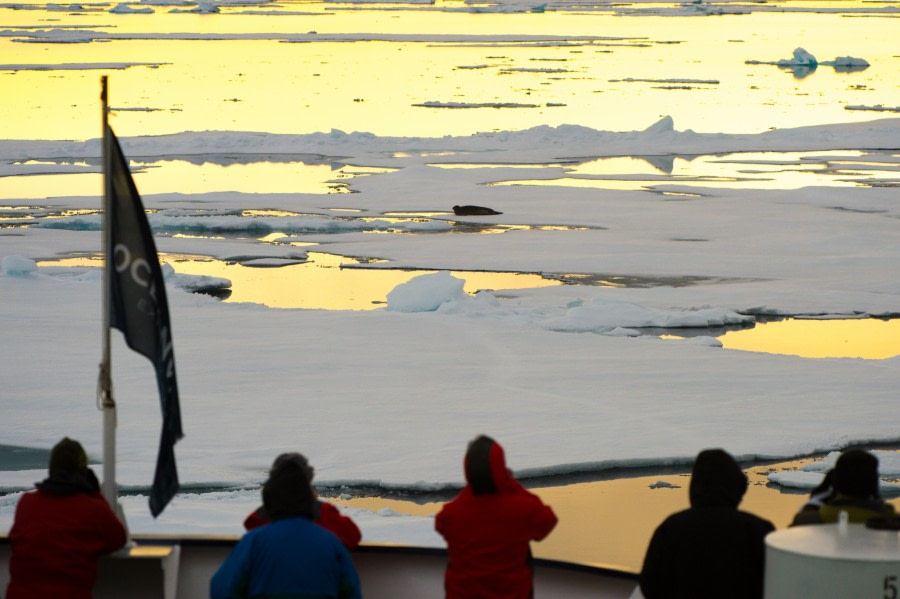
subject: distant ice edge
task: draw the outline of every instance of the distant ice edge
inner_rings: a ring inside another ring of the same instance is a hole
[[[120,138],[124,153],[132,158],[140,157],[193,155],[302,153],[337,156],[350,154],[354,156],[404,150],[428,151],[449,150],[485,153],[489,156],[492,151],[515,151],[530,157],[542,157],[546,160],[590,156],[609,156],[635,154],[702,153],[749,151],[849,150],[854,149],[897,149],[900,136],[900,118],[887,118],[864,122],[811,126],[772,130],[754,134],[698,133],[691,130],[677,131],[671,117],[666,116],[642,131],[601,131],[578,125],[539,126],[524,130],[429,138],[417,137],[383,137],[364,132],[346,132],[338,130],[301,134],[279,134],[258,132],[202,131],[153,136]],[[47,158],[95,158],[101,155],[101,140],[97,138],[84,141],[0,140],[0,159],[15,160]]]

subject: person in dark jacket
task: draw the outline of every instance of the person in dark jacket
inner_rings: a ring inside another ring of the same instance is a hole
[[[655,530],[647,550],[639,580],[642,593],[646,599],[722,599],[758,599],[763,597],[765,556],[764,537],[774,530],[773,523],[737,509],[749,482],[731,455],[720,449],[707,449],[699,453],[694,464],[689,490],[691,507],[670,516]]]
[[[96,476],[87,466],[87,456],[80,443],[66,437],[54,446],[50,454],[48,478],[36,485],[37,489],[26,493],[19,500],[9,538],[12,551],[9,565],[10,577],[6,599],[30,599],[43,598],[90,599],[95,581],[99,558],[124,546],[127,539],[126,530],[101,494]]]
[[[361,539],[361,531],[352,519],[340,513],[339,509],[331,504],[317,499],[313,507],[312,516],[313,522],[335,534],[349,550],[357,549]],[[301,453],[281,453],[275,460],[270,471],[274,470],[281,464],[287,461],[295,461],[308,476],[310,484],[314,475],[314,469]],[[269,523],[270,519],[264,506],[262,506],[246,517],[244,524],[245,530],[251,530]]]
[[[861,449],[851,449],[842,453],[838,458],[833,469],[827,473],[823,482],[811,494],[811,499],[794,518],[792,525],[831,523],[837,522],[841,511],[847,512],[849,522],[864,523],[871,519],[886,518],[893,516],[895,512],[894,507],[880,498],[879,487],[878,460],[875,456]],[[830,482],[831,488],[825,487]],[[814,497],[820,497],[817,502]],[[816,495],[817,490],[821,491]]]
[[[557,523],[557,518],[550,507],[516,481],[507,467],[502,447],[490,437],[480,436],[469,444],[464,463],[467,484],[454,499],[446,504],[436,516],[435,528],[447,541],[449,562],[445,575],[446,599],[527,599],[533,594],[530,541],[540,541],[550,533]]]
[[[213,576],[210,583],[210,599],[238,599],[248,597],[277,597],[281,599],[361,599],[361,589],[359,579],[349,551],[334,534],[313,523],[312,518],[317,501],[309,481],[310,473],[295,460],[286,460],[273,468],[263,488],[263,505],[271,522],[252,530],[245,534]]]

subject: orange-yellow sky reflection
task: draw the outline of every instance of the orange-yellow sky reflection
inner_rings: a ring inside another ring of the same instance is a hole
[[[839,14],[758,12],[710,17],[626,17],[599,10],[512,14],[407,10],[338,10],[326,15],[194,15],[163,12],[147,15],[53,13],[57,26],[90,24],[126,38],[79,44],[18,43],[0,37],[0,54],[5,64],[49,64],[126,62],[142,64],[129,68],[44,71],[20,70],[0,72],[4,82],[0,113],[17,115],[5,122],[3,136],[12,139],[91,139],[99,136],[99,76],[109,74],[113,126],[120,137],[204,130],[230,130],[305,133],[335,129],[410,136],[464,135],[484,131],[517,130],[539,125],[577,124],[603,130],[642,130],[669,113],[679,130],[745,132],[825,123],[873,120],[877,113],[844,110],[844,105],[876,104],[879,92],[898,88],[900,73],[892,47],[897,20],[890,15],[848,19]],[[581,36],[611,35],[622,39],[571,45],[478,41],[471,43],[388,41],[287,43],[279,39],[210,40],[164,39],[169,33],[187,32],[207,33],[256,33],[262,36],[343,33]],[[823,62],[846,54],[850,43],[855,56],[865,57],[873,66],[859,73],[842,73],[825,66],[803,79],[773,65],[747,65],[746,60],[775,61],[789,57],[797,45],[810,49]],[[416,107],[425,102],[484,104],[529,104],[535,108],[455,109]],[[35,11],[6,10],[0,13],[6,26],[35,26]],[[717,81],[682,90],[654,79]],[[160,32],[163,39],[127,39],[144,32]],[[304,3],[291,8],[322,11],[321,3]]]
[[[844,357],[874,359],[886,359],[900,354],[900,319],[886,321],[871,319],[843,320],[811,320],[792,319],[778,322],[772,322],[749,329],[728,332],[719,338],[725,348],[761,352],[795,355],[812,358]]]
[[[308,252],[309,263],[277,267],[245,266],[199,256],[161,255],[161,261],[171,264],[178,273],[222,277],[232,281],[232,292],[226,301],[259,303],[270,307],[345,310],[364,310],[384,307],[387,295],[394,287],[413,278],[433,271],[409,271],[390,269],[346,268],[360,264],[362,260],[319,252]],[[789,319],[759,324],[755,327],[726,332],[718,336],[724,348],[748,351],[792,355],[810,358],[858,358],[880,360],[900,355],[900,319],[883,320],[868,318],[844,319]],[[560,281],[545,279],[538,274],[497,272],[450,271],[454,276],[465,280],[464,290],[471,294],[481,290],[523,289],[561,285]],[[101,266],[103,261],[96,257],[75,257],[39,262],[40,266]],[[679,339],[677,328],[662,338]]]
[[[531,544],[536,556],[614,567],[634,572],[639,572],[649,539],[658,524],[669,515],[689,506],[688,489],[690,478],[689,473],[630,477],[611,480],[531,489],[552,507],[560,520],[557,527],[543,542]],[[773,470],[797,469],[812,460],[803,459],[770,466],[755,466],[745,470],[751,483],[739,508],[770,520],[779,529],[786,528],[808,497],[803,493],[785,493],[778,489],[767,486],[767,474]],[[387,507],[399,513],[430,516],[438,512],[443,504],[439,502],[419,504],[409,501],[379,498],[329,499],[333,502],[348,506],[379,510]],[[674,486],[651,489],[650,485],[661,481]],[[900,497],[889,500],[900,511]]]
[[[362,310],[384,307],[387,295],[394,287],[415,277],[432,271],[407,271],[388,269],[341,268],[342,265],[354,265],[360,262],[350,258],[314,252],[309,253],[310,263],[273,268],[250,267],[213,260],[171,261],[175,271],[187,274],[202,274],[226,278],[233,282],[233,294],[225,301],[259,303],[278,308],[292,308]],[[453,272],[453,276],[465,280],[464,290],[469,294],[484,289],[509,289],[552,286],[562,284],[531,274],[484,272]]]

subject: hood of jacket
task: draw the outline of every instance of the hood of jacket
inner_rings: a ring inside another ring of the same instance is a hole
[[[500,493],[506,490],[514,479],[508,469],[506,464],[504,450],[495,440],[482,434],[470,443],[464,461],[464,467],[467,484],[475,495],[495,493]]]
[[[689,488],[690,500],[692,507],[730,507],[737,508],[747,488],[748,480],[732,456],[723,450],[719,449],[708,449],[699,453],[695,461]]]
[[[97,478],[93,471],[88,467],[76,472],[59,471],[55,470],[43,481],[36,484],[36,487],[42,491],[57,496],[69,496],[79,494],[92,494],[100,492],[100,486]]]

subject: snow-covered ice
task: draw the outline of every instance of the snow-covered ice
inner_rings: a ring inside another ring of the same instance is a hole
[[[568,127],[428,140],[337,133],[294,136],[250,136],[221,132],[122,140],[127,154],[148,155],[202,154],[211,143],[220,151],[253,152],[251,146],[354,155],[353,163],[389,164],[396,169],[350,181],[357,193],[338,196],[342,207],[359,209],[343,228],[299,227],[295,217],[227,217],[228,229],[304,231],[303,240],[327,243],[327,252],[376,256],[386,261],[367,265],[458,270],[474,269],[710,277],[710,283],[614,288],[573,285],[464,294],[461,281],[446,272],[416,278],[390,292],[385,309],[366,311],[281,310],[222,302],[175,288],[169,294],[186,438],[176,446],[181,477],[186,486],[256,486],[273,456],[289,448],[307,452],[323,484],[364,484],[386,488],[442,489],[461,484],[460,456],[467,441],[479,432],[494,434],[507,448],[511,464],[520,476],[600,470],[611,467],[688,463],[702,447],[724,446],[741,459],[803,456],[855,443],[897,441],[894,410],[899,360],[811,359],[725,350],[708,337],[688,342],[622,334],[633,327],[717,326],[753,320],[753,314],[897,314],[900,294],[898,210],[890,188],[704,191],[702,200],[674,203],[640,191],[566,190],[566,202],[549,202],[544,188],[483,186],[483,170],[426,167],[419,155],[389,159],[385,155],[411,149],[468,151],[466,161],[554,163],[560,156],[737,149],[809,149],[885,147],[896,142],[900,119],[861,123],[737,135],[678,132],[669,119],[642,132],[618,134]],[[100,421],[91,397],[99,352],[99,280],[94,269],[35,268],[31,260],[98,251],[97,216],[40,218],[36,227],[7,229],[0,235],[3,344],[5,390],[6,444],[48,448],[64,434],[83,440],[93,456],[100,456]],[[114,384],[119,403],[119,482],[126,487],[147,488],[153,467],[159,418],[153,370],[144,358],[130,354],[114,333]],[[314,194],[220,194],[148,194],[143,199],[158,230],[205,230],[191,211],[200,199],[205,209],[287,209],[321,214],[322,197]],[[578,230],[517,230],[491,235],[445,233],[453,216],[435,217],[438,234],[366,234],[371,215],[438,208],[462,197],[504,213],[467,220],[536,225],[564,223]],[[159,251],[267,260],[303,257],[294,246],[195,235],[157,237]],[[0,142],[1,156],[96,156],[97,141],[76,142]],[[42,472],[4,472],[5,488],[27,488]],[[43,201],[59,207],[83,208],[95,198],[71,197]],[[423,196],[421,181],[427,177],[438,192]],[[224,222],[213,216],[204,227],[210,234]],[[168,509],[154,526],[165,526]]]

